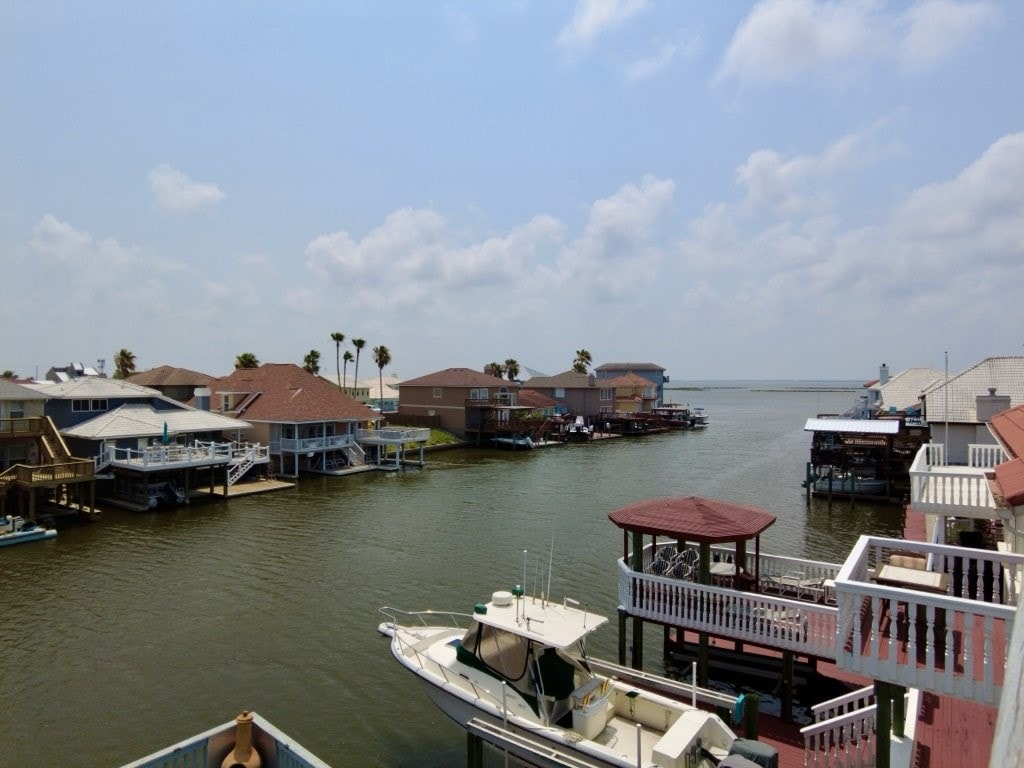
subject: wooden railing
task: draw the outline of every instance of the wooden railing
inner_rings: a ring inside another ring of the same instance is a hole
[[[86,459],[74,459],[69,461],[54,464],[42,465],[15,465],[4,472],[3,476],[8,483],[12,482],[27,486],[32,485],[49,484],[63,482],[72,482],[87,479],[93,476],[93,461]]]
[[[1015,621],[1024,556],[1008,553],[862,536],[835,581],[839,618],[836,658],[840,667],[869,678],[971,700],[988,705],[997,705],[1003,688],[1007,650]],[[928,559],[928,570],[943,575],[944,590],[936,593],[876,583],[872,580],[877,568],[896,552],[924,554]]]
[[[830,659],[835,657],[835,643],[838,620],[836,607],[798,600],[701,584],[693,581],[655,575],[633,570],[621,557],[618,561],[619,573],[619,601],[629,615],[717,635]]]
[[[814,723],[799,729],[804,739],[804,766],[827,766],[831,768],[848,768],[874,765],[877,709],[874,703],[874,688],[870,686],[810,707]]]

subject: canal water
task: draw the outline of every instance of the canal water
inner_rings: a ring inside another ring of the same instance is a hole
[[[855,401],[857,389],[796,382],[729,383],[666,392],[666,400],[707,408],[711,424],[706,430],[551,447],[525,452],[459,449],[428,454],[426,468],[342,477],[302,477],[293,489],[155,513],[108,511],[92,525],[63,529],[56,540],[0,549],[0,716],[0,766],[118,766],[230,719],[241,709],[253,709],[333,766],[464,766],[465,734],[431,705],[414,680],[390,656],[386,639],[378,635],[379,606],[467,611],[494,591],[524,582],[579,600],[612,620],[590,646],[595,655],[616,658],[617,559],[623,535],[608,519],[608,512],[643,497],[698,495],[757,505],[779,516],[762,538],[762,551],[840,563],[860,534],[900,535],[904,514],[899,506],[806,501],[801,485],[811,443],[803,423],[818,413],[840,413]],[[657,648],[645,654],[650,671],[659,671]]]

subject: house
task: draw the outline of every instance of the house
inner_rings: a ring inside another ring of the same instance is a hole
[[[599,408],[598,399],[597,380],[595,375],[570,370],[553,376],[534,376],[527,380],[529,388],[544,396],[551,398],[556,404],[556,416],[580,415],[587,419],[597,413]]]
[[[95,502],[94,466],[91,460],[72,456],[52,421],[45,414],[46,396],[24,384],[0,378],[0,515],[21,515],[32,522],[60,507],[67,511],[73,503],[78,511],[91,512]]]
[[[85,376],[104,377],[105,375],[102,371],[102,363],[105,361],[100,361],[99,369],[79,363],[71,363],[66,366],[56,366],[49,369],[44,376],[44,380],[54,382],[64,382]]]
[[[628,372],[613,378],[599,378],[599,406],[601,414],[626,414],[649,413],[660,404],[661,400],[656,387],[649,379],[632,372]]]
[[[249,431],[251,424],[190,406],[130,381],[94,376],[82,376],[63,381],[31,382],[25,385],[45,397],[45,411],[69,449],[69,455],[87,457],[102,484],[98,493],[110,502],[133,509],[188,502],[194,489],[202,485],[231,485],[251,470],[256,473],[267,464],[266,449],[242,443],[242,434]]]
[[[399,383],[399,418],[420,424],[444,429],[464,438],[471,436],[482,440],[481,433],[492,418],[501,418],[501,414],[495,412],[496,407],[508,415],[510,409],[519,409],[518,400],[519,385],[492,375],[466,368],[450,368]]]
[[[665,368],[652,363],[620,363],[616,362],[603,364],[594,370],[599,386],[604,387],[603,380],[612,379],[631,373],[638,375],[648,380],[653,386],[653,406],[659,406],[663,403],[664,391],[664,384],[669,383],[670,379],[665,373]]]
[[[130,382],[138,385],[155,389],[167,397],[182,402],[188,402],[194,397],[196,389],[208,386],[214,377],[206,374],[182,368],[163,365],[145,371],[134,373],[127,377]]]
[[[910,420],[921,420],[924,394],[945,380],[944,374],[940,371],[929,368],[918,367],[908,369],[878,384],[875,412],[877,415],[892,416],[901,416]]]
[[[994,439],[988,428],[988,422],[995,413],[1024,404],[1024,356],[987,358],[946,381],[942,381],[924,393],[924,418],[931,428],[932,439],[945,445],[946,461],[954,464],[967,462],[970,444],[994,444]]]
[[[252,439],[268,445],[272,465],[276,473],[292,476],[305,472],[334,473],[345,468],[372,468],[367,464],[365,452],[359,442],[359,429],[371,427],[382,418],[370,408],[339,389],[335,384],[296,365],[268,363],[252,369],[239,368],[228,376],[214,380],[210,385],[212,411],[253,424]]]
[[[533,415],[548,418],[554,418],[557,414],[557,404],[555,400],[532,389],[521,389],[518,394],[518,401],[520,405],[529,408]]]

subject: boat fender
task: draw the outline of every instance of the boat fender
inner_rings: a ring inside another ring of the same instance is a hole
[[[476,603],[474,609],[474,613],[479,614],[487,614],[487,606],[483,603]]]

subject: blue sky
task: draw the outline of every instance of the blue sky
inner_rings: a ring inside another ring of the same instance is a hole
[[[252,351],[262,362],[297,362],[317,348],[326,372],[334,371],[333,331],[367,340],[359,375],[376,374],[369,349],[386,344],[399,378],[511,359],[548,375],[566,370],[583,347],[601,362],[648,361],[663,365],[674,380],[721,378],[871,378],[884,361],[895,371],[918,365],[960,370],[989,355],[1024,355],[1024,3],[769,0],[761,3],[622,0],[451,2],[0,2],[0,251],[3,255],[0,367],[28,377],[53,365],[111,359],[120,347],[135,353],[139,370],[165,364],[225,375],[238,354]]]

